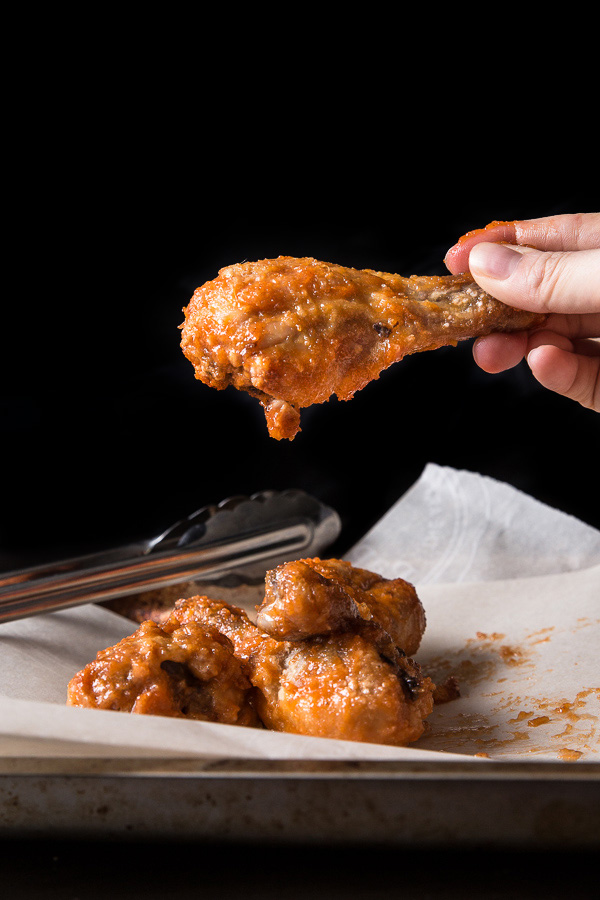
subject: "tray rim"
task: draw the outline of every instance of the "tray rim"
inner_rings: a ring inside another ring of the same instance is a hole
[[[147,778],[242,779],[290,780],[299,779],[372,780],[381,779],[396,781],[441,779],[485,782],[504,781],[600,783],[600,762],[580,760],[576,761],[508,761],[481,759],[472,762],[460,760],[376,760],[319,760],[257,759],[202,759],[190,757],[41,757],[7,757],[0,758],[0,778],[79,777]]]

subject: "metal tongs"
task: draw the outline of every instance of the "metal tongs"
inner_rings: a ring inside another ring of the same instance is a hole
[[[179,521],[155,538],[101,552],[36,567],[0,574],[0,623],[63,608],[104,601],[189,581],[214,581],[234,574],[240,581],[257,579],[269,569],[283,561],[316,555],[339,535],[341,528],[339,516],[335,511],[301,490],[280,491],[263,491],[248,497],[231,497],[215,506],[205,506]]]

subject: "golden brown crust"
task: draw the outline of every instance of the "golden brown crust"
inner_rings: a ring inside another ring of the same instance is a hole
[[[278,637],[254,625],[244,610],[228,603],[199,595],[179,602],[165,622],[145,621],[134,634],[104,651],[70,681],[67,701],[73,705],[248,725],[263,725],[270,729],[338,739],[402,745],[420,738],[433,707],[435,687],[399,644],[417,649],[424,626],[424,613],[412,586],[400,579],[389,580],[340,560],[309,559],[281,567],[272,574],[270,598],[263,607]],[[285,626],[292,620],[294,640],[285,638]]]
[[[272,702],[266,691],[257,702],[259,713],[267,726],[274,730],[338,739],[398,745],[405,745],[418,739],[425,732],[425,720],[433,708],[433,685],[429,678],[423,677],[417,664],[407,657],[399,657],[392,661],[382,656],[377,646],[360,634],[343,632],[321,639],[317,638],[288,643],[288,652],[276,662],[278,687],[276,702]],[[273,665],[273,657],[266,656],[257,672],[259,680]]]
[[[388,579],[339,559],[324,560],[313,558],[285,563],[268,572],[265,584],[265,598],[257,611],[257,624],[261,629],[279,640],[295,640],[347,630],[362,632],[367,624],[373,636],[372,626],[376,625],[388,634],[394,645],[410,656],[415,654],[419,647],[425,628],[425,612],[413,586],[402,578]]]
[[[219,629],[232,641],[236,654],[246,665],[250,680],[256,691],[254,702],[262,722],[268,729],[331,738],[402,745],[417,740],[425,731],[425,721],[433,708],[434,683],[422,674],[416,662],[397,649],[390,640],[383,639],[380,628],[358,631],[354,628],[296,640],[278,640],[255,626],[244,611],[223,602],[200,597],[181,602],[181,606],[194,620]]]
[[[219,390],[231,385],[257,396],[264,407],[271,436],[292,439],[299,429],[299,410],[335,395],[345,401],[405,355],[432,349],[496,331],[518,331],[542,325],[544,317],[504,305],[482,290],[469,275],[403,277],[390,273],[353,269],[311,258],[282,257],[233,265],[220,270],[218,277],[197,289],[184,311],[181,347],[194,367],[196,378]]]
[[[232,642],[214,627],[191,620],[175,610],[162,626],[152,621],[145,621],[135,633],[103,651],[71,680],[68,687],[67,705],[108,709],[136,713],[188,718],[230,724],[259,725],[252,702],[252,687],[241,662],[234,654]]]

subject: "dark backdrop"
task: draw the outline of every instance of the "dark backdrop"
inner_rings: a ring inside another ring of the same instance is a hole
[[[285,253],[404,273],[443,273],[443,253],[461,234],[490,221],[598,209],[597,144],[582,68],[581,34],[571,65],[562,56],[535,64],[532,37],[512,24],[506,45],[492,53],[488,27],[476,42],[464,35],[469,13],[455,11],[401,29],[370,11],[336,18],[331,32],[311,11],[226,10],[225,23],[176,21],[162,8],[134,16],[91,8],[76,15],[37,12],[23,23],[8,22],[4,109],[3,220],[5,224],[0,369],[0,568],[8,569],[149,534],[208,502],[265,488],[302,487],[337,507],[343,519],[340,553],[365,531],[415,480],[429,460],[496,476],[600,528],[598,497],[599,417],[537,387],[523,367],[493,378],[475,368],[468,345],[405,359],[348,403],[332,402],[304,413],[302,432],[292,444],[269,440],[258,404],[234,391],[217,394],[196,381],[179,348],[180,313],[195,288],[228,263]],[[305,895],[302,886],[369,898],[376,892],[463,896],[466,867],[481,896],[504,886],[524,897],[533,878],[549,897],[564,870],[571,889],[596,875],[596,858],[565,858],[548,867],[546,856],[527,857],[525,877],[519,855],[446,852],[437,871],[429,873],[429,851],[404,848],[354,861],[353,850],[246,849],[183,847],[178,851],[137,843],[87,844],[5,842],[3,878],[22,897],[63,896],[66,887],[105,897],[105,874],[115,895],[155,896],[157,885],[190,895],[239,896],[255,881],[260,892]],[[297,867],[297,858],[310,858],[311,873]]]
[[[115,139],[54,149],[49,155],[34,154],[15,166],[11,186],[16,197],[7,267],[11,277],[4,308],[2,401],[1,412],[3,485],[0,528],[0,563],[3,570],[148,535],[205,504],[267,488],[303,488],[335,507],[343,519],[343,533],[334,551],[342,553],[412,484],[429,461],[480,472],[505,481],[600,528],[598,458],[600,431],[598,416],[538,386],[525,366],[491,377],[474,366],[470,342],[404,359],[348,402],[330,402],[303,412],[301,432],[292,443],[269,439],[259,403],[232,389],[218,393],[197,382],[178,345],[182,310],[196,286],[216,276],[223,264],[284,254],[307,255],[347,265],[413,274],[444,274],[443,254],[463,232],[495,220],[598,209],[591,181],[557,172],[553,181],[498,169],[484,177],[465,164],[459,172],[412,149],[379,159],[376,151],[348,156],[338,148],[288,160],[268,141],[249,159],[235,154],[236,146],[212,146],[207,156],[200,141],[152,144],[152,133],[139,146],[130,134],[122,146]]]
[[[347,265],[413,274],[444,274],[443,253],[462,233],[491,221],[594,209],[594,197],[565,185],[552,192],[535,183],[510,191],[504,181],[453,187],[413,157],[372,175],[315,165],[310,171],[268,173],[268,166],[252,169],[227,158],[207,168],[172,156],[136,167],[135,154],[127,154],[106,169],[97,155],[85,165],[66,159],[35,173],[34,183],[22,184],[27,214],[19,216],[14,258],[8,260],[15,283],[7,302],[1,415],[3,470],[0,564],[6,569],[155,533],[203,504],[268,488],[303,488],[337,508],[344,530],[335,550],[342,553],[414,482],[428,461],[470,469],[505,481],[600,528],[598,458],[600,427],[598,416],[537,386],[524,364],[502,375],[485,375],[472,361],[471,342],[404,359],[346,403],[334,401],[303,412],[302,431],[292,443],[270,439],[257,401],[231,389],[218,393],[197,382],[178,345],[182,310],[196,286],[214,277],[223,264],[284,254],[309,255]]]

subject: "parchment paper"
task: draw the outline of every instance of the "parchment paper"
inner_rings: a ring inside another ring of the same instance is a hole
[[[472,472],[428,464],[417,481],[361,540],[348,552],[348,557],[355,565],[386,573],[388,577],[402,577],[418,586],[428,583],[448,583],[496,580],[552,574],[583,569],[600,563],[600,532],[575,518],[540,502],[509,485]]]
[[[292,759],[436,759],[480,762],[486,758],[573,760],[600,760],[599,720],[600,710],[600,532],[505,485],[479,475],[429,464],[418,481],[345,557],[354,563],[389,577],[405,577],[416,585],[427,614],[427,630],[416,659],[438,684],[450,675],[458,679],[461,697],[433,709],[429,734],[410,747],[397,748],[274,733],[231,726],[65,707],[66,686],[71,677],[100,651],[135,630],[132,623],[101,607],[85,606],[0,625],[0,755],[145,756]]]

